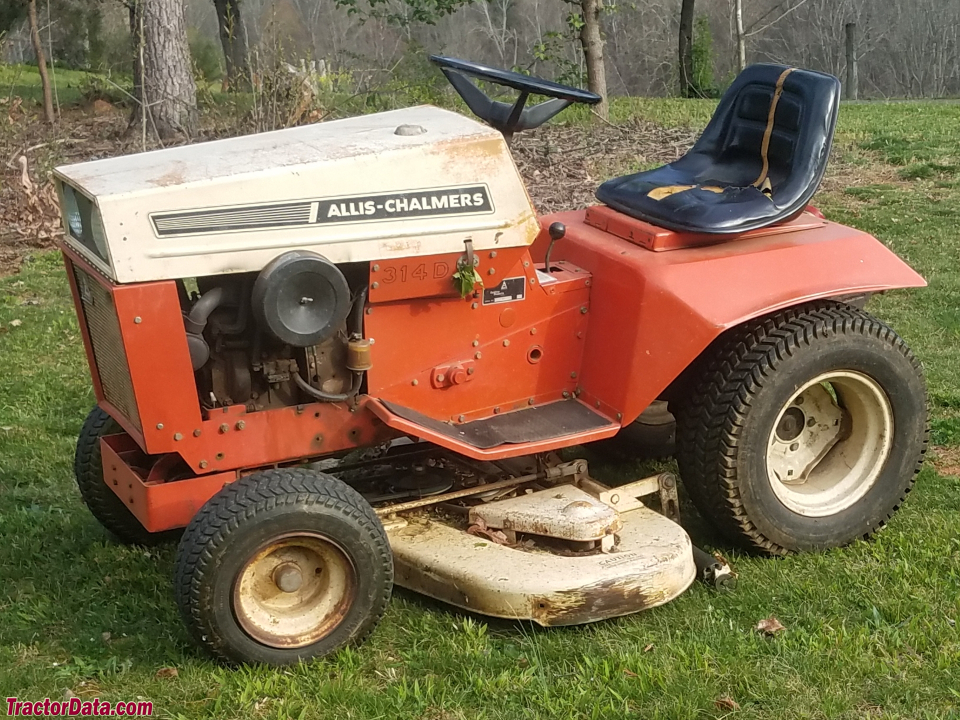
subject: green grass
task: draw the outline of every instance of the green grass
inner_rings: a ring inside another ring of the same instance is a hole
[[[0,98],[21,97],[24,101],[42,103],[42,92],[39,72],[35,65],[14,65],[0,64]],[[82,71],[59,68],[48,68],[52,84],[55,88],[54,100],[62,105],[75,105],[81,101],[84,88],[92,83],[102,83],[98,76]]]
[[[692,533],[699,541],[724,549],[741,575],[738,591],[720,595],[698,584],[666,607],[586,627],[549,630],[473,617],[399,590],[380,628],[362,648],[286,670],[220,667],[196,651],[182,628],[170,593],[173,547],[146,550],[119,546],[108,539],[82,505],[70,475],[74,438],[93,400],[77,327],[59,260],[53,253],[40,253],[15,276],[0,279],[0,568],[0,691],[30,699],[61,698],[65,688],[81,696],[152,700],[160,717],[273,718],[611,718],[960,718],[960,482],[927,466],[905,507],[875,540],[820,554],[768,560],[732,552],[710,534],[685,505]],[[831,217],[873,233],[929,278],[930,288],[876,297],[870,309],[900,330],[922,359],[928,375],[935,442],[960,447],[960,189],[939,173],[906,175],[886,184],[856,183],[816,198]],[[868,175],[879,163],[953,165],[960,127],[953,119],[960,105],[916,103],[843,106],[837,152]],[[615,118],[635,113],[661,122],[697,126],[706,123],[710,102],[631,100],[614,103]],[[591,457],[600,478],[624,478],[641,470]],[[751,628],[772,613],[788,628],[775,638],[761,637]],[[735,712],[714,703],[724,694],[741,705]],[[163,667],[177,667],[177,678],[156,678]]]

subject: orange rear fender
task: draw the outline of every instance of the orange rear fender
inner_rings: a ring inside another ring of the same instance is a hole
[[[567,227],[566,236],[555,245],[554,258],[568,260],[593,274],[588,331],[581,374],[581,399],[619,414],[623,423],[631,422],[723,331],[756,317],[815,299],[925,286],[923,278],[880,242],[866,233],[825,220],[791,232],[758,232],[711,245],[654,252],[584,222],[584,210],[542,217],[542,228],[559,219]],[[545,229],[533,248],[534,257],[542,257],[547,242]]]

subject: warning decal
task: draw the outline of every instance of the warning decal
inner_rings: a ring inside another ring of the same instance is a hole
[[[482,302],[484,305],[505,303],[515,301],[523,300],[525,296],[525,290],[526,280],[523,276],[503,279],[497,286],[484,288]]]

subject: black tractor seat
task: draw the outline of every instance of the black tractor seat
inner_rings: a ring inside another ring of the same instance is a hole
[[[690,151],[673,163],[651,170],[608,180],[596,190],[598,200],[628,215],[672,230],[716,234],[740,233],[791,219],[802,212],[822,181],[838,116],[840,83],[833,75],[770,64],[755,64],[743,70],[723,96],[708,126]]]

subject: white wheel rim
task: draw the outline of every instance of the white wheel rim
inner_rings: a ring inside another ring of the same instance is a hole
[[[789,509],[804,516],[819,517],[834,515],[852,506],[873,487],[890,453],[893,437],[893,415],[889,398],[876,381],[864,374],[853,371],[834,371],[819,375],[802,386],[781,409],[769,436],[766,461],[768,479],[777,498]]]
[[[234,584],[233,603],[234,614],[244,631],[254,639],[270,647],[295,648],[313,644],[331,632],[343,618],[352,603],[355,591],[355,570],[341,547],[320,535],[296,534],[278,538],[263,546],[242,568]]]

